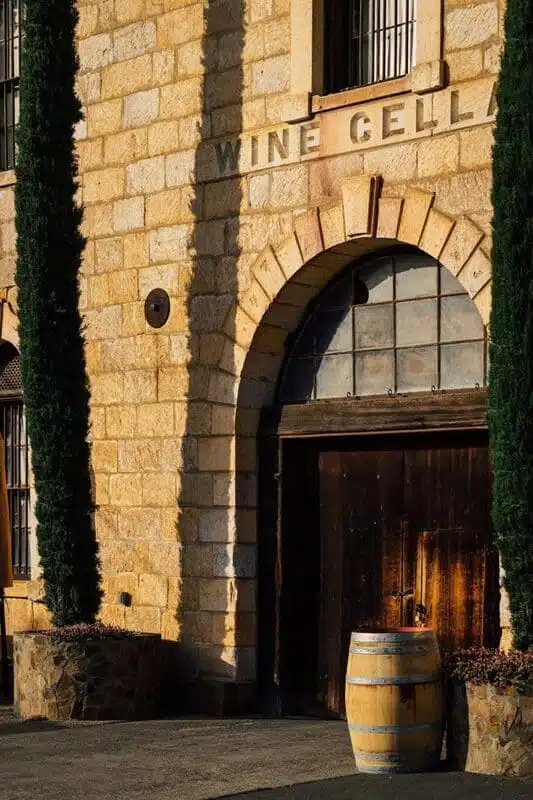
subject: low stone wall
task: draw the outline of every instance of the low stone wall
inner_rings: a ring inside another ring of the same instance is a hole
[[[26,632],[14,634],[14,700],[16,713],[24,719],[41,718],[56,720],[90,720],[148,718],[158,715],[163,675],[163,657],[159,635],[141,635],[130,638],[58,642],[43,633]]]
[[[533,774],[533,693],[522,692],[515,687],[498,688],[490,684],[478,685],[453,682],[448,686],[447,709],[448,730],[447,735],[448,758],[451,767],[475,773],[515,776],[520,777]]]

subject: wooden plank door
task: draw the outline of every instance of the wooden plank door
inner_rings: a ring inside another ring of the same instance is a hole
[[[319,457],[321,552],[320,594],[321,602],[319,645],[319,662],[322,702],[329,712],[344,714],[344,683],[350,632],[358,628],[372,626],[397,626],[401,624],[402,544],[403,457],[402,450],[384,451],[322,452]]]
[[[498,559],[493,540],[490,512],[490,470],[488,448],[475,443],[470,446],[466,443],[444,444],[441,438],[420,449],[407,449],[405,453],[405,513],[411,533],[411,542],[416,541],[416,601],[427,608],[426,625],[437,628],[441,649],[475,646],[496,646],[498,637]]]

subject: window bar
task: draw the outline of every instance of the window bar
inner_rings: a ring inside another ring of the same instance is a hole
[[[380,21],[379,23],[380,27],[379,31],[381,44],[382,56],[382,62],[379,76],[379,80],[383,80],[386,73],[387,47],[386,38],[387,10],[387,0],[380,0]]]
[[[363,85],[364,81],[363,64],[363,39],[364,35],[363,24],[364,19],[363,16],[363,7],[364,3],[363,0],[359,0],[359,27],[358,34],[359,32],[358,49],[358,74],[356,84]]]
[[[379,80],[380,58],[380,45],[379,22],[380,3],[379,0],[375,0],[374,5],[374,13],[373,17],[374,21],[373,39],[375,48],[375,52],[373,62],[373,79],[375,82]]]

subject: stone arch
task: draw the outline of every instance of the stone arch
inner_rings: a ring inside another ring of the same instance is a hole
[[[283,358],[285,338],[298,326],[308,304],[337,273],[356,258],[396,243],[411,244],[441,262],[462,284],[473,300],[485,325],[489,322],[491,302],[491,276],[490,243],[482,230],[467,216],[451,217],[434,206],[435,193],[409,186],[401,197],[382,196],[382,182],[380,176],[356,176],[343,182],[341,201],[332,201],[302,213],[296,217],[293,232],[277,244],[269,244],[253,264],[251,287],[239,296],[229,312],[225,331],[228,336],[218,365],[219,369],[211,378],[210,397],[214,402],[228,402],[230,395],[237,405],[237,412],[247,408],[251,415],[273,399],[276,382]]]

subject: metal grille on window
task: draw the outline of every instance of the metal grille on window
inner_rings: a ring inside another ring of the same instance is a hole
[[[31,517],[30,511],[29,462],[29,447],[23,403],[20,357],[16,349],[7,342],[0,346],[0,432],[4,440],[8,501],[12,534],[13,569],[16,578],[29,578],[31,569],[29,542]]]
[[[325,93],[339,92],[345,89],[367,85],[402,77],[409,73],[416,62],[416,0],[329,0],[325,5],[326,16],[325,33]]]
[[[15,164],[15,128],[18,122],[19,114],[19,84],[20,48],[21,0],[0,0],[0,170],[12,169]]]
[[[395,253],[370,260],[359,267],[351,267],[320,296],[312,312],[301,328],[286,362],[278,393],[279,402],[303,402],[321,399],[428,391],[435,389],[475,388],[487,384],[487,344],[485,328],[473,301],[456,278],[434,260],[418,251]]]

